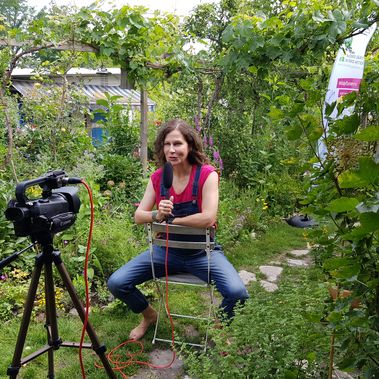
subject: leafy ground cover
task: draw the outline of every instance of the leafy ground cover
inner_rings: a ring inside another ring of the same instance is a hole
[[[316,269],[294,268],[286,268],[283,274],[283,278],[280,282],[279,290],[273,293],[268,293],[257,283],[253,284],[250,291],[252,297],[246,305],[236,317],[233,323],[222,331],[214,330],[212,339],[216,341],[215,347],[206,354],[191,353],[187,359],[190,375],[197,378],[325,378],[328,364],[329,333],[319,324],[310,322],[312,315],[323,312],[326,289],[318,285],[319,276],[320,272]],[[225,340],[225,335],[229,336],[229,345]]]
[[[233,367],[238,367],[241,373],[256,373],[256,378],[279,377],[284,373],[289,376],[293,373],[319,369],[318,362],[327,348],[325,337],[319,332],[320,324],[314,324],[314,333],[309,333],[313,329],[306,314],[312,314],[323,307],[323,299],[326,293],[324,289],[319,286],[320,274],[316,268],[311,270],[287,268],[280,284],[280,290],[273,294],[266,293],[257,283],[250,286],[251,299],[232,324],[227,329],[232,338],[233,343],[228,347],[218,331],[213,332],[215,348],[203,356],[198,356],[195,351],[182,353],[189,370],[195,377],[238,377]],[[266,263],[288,250],[305,246],[304,230],[289,227],[283,223],[270,225],[268,232],[257,239],[240,243],[228,251],[229,258],[237,268],[257,272],[259,265]],[[101,341],[105,343],[109,350],[127,339],[129,331],[138,321],[138,316],[130,312],[116,300],[103,307],[93,307],[90,319]],[[0,363],[0,377],[5,377],[5,373],[12,357],[20,321],[18,317],[4,323],[0,327],[0,336],[2,343],[3,358]],[[61,348],[56,354],[56,378],[81,378],[77,350]],[[64,340],[78,341],[81,325],[77,317],[63,312],[59,318],[60,335]],[[43,324],[43,317],[38,316],[31,324],[25,349],[26,355],[45,343],[46,333]],[[171,293],[170,301],[173,305],[190,306],[194,312],[201,311],[204,305],[199,295],[191,292],[176,291]],[[47,357],[41,357],[20,370],[20,378],[34,378],[46,376]],[[91,351],[84,351],[85,363],[90,378],[106,378],[105,372],[94,367],[95,358]],[[144,338],[145,349],[148,353],[153,348],[151,344],[152,330]],[[232,353],[220,361],[216,351],[227,349]],[[221,370],[214,373],[207,362],[214,361]],[[181,334],[189,322],[178,322],[177,328]],[[128,375],[135,373],[139,367],[133,366],[125,371]],[[304,370],[299,362],[309,361],[309,370]],[[154,287],[145,286],[145,290],[151,294],[155,293]],[[142,354],[141,358],[146,360],[146,354]],[[152,296],[154,302],[157,296]],[[220,372],[222,376],[215,376]]]

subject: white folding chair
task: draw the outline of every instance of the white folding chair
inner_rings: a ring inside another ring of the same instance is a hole
[[[162,284],[166,282],[166,277],[156,277],[153,262],[153,244],[164,247],[168,244],[168,247],[182,249],[188,249],[205,250],[208,260],[208,280],[206,282],[191,274],[187,273],[178,273],[173,275],[169,275],[168,280],[169,285],[179,285],[207,287],[209,291],[210,300],[208,313],[207,317],[174,313],[170,313],[172,317],[194,319],[207,321],[204,343],[200,344],[174,340],[175,343],[182,343],[199,347],[207,348],[209,326],[212,320],[212,312],[214,305],[214,298],[213,287],[210,276],[210,265],[211,253],[215,245],[214,241],[215,227],[205,228],[196,228],[177,225],[154,223],[148,223],[146,226],[148,237],[151,262],[152,275],[158,286],[162,289]],[[160,290],[160,296],[157,321],[152,342],[153,344],[157,341],[172,343],[172,340],[157,337],[158,328],[165,296],[164,291]],[[175,235],[182,235],[201,236],[194,238],[202,240],[198,242],[181,240],[175,239]],[[168,242],[166,236],[167,228],[168,226]]]

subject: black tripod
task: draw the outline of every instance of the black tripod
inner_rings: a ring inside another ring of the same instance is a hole
[[[61,259],[59,251],[54,251],[53,244],[53,235],[48,232],[33,237],[33,241],[37,241],[42,247],[42,252],[37,255],[29,289],[25,304],[23,315],[15,349],[11,366],[8,368],[7,373],[10,378],[16,378],[22,365],[26,364],[44,353],[48,352],[48,378],[54,378],[54,351],[62,347],[73,347],[78,348],[80,344],[73,342],[63,342],[59,336],[58,331],[55,296],[52,267],[52,263],[54,263],[58,271],[76,309],[83,323],[85,319],[85,311],[83,305],[78,296],[68,273]],[[41,273],[43,267],[45,271],[46,326],[47,334],[47,345],[46,345],[25,358],[21,359],[38,285]],[[101,345],[93,328],[88,321],[86,328],[87,333],[92,343],[83,344],[83,348],[93,349],[100,359],[106,371],[109,378],[116,378],[116,377],[105,354],[106,349],[105,345]]]

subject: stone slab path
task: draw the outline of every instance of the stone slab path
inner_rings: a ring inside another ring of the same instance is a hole
[[[265,265],[259,266],[259,272],[266,278],[259,280],[259,284],[268,292],[273,292],[279,289],[279,285],[278,283],[281,275],[283,271],[283,266],[287,265],[293,267],[308,267],[311,263],[309,255],[309,249],[304,249],[300,250],[293,250],[288,253],[283,257],[279,257],[277,261],[270,262],[270,265]],[[239,273],[240,276],[245,285],[247,285],[252,281],[256,281],[256,275],[245,270],[241,270]]]
[[[130,377],[130,379],[168,379],[189,378],[184,372],[184,362],[177,356],[171,367],[164,369],[154,369],[146,366],[139,370],[139,372],[135,375]],[[149,362],[154,365],[165,365],[171,362],[173,356],[173,352],[168,349],[164,350],[160,349],[156,349],[149,353]]]

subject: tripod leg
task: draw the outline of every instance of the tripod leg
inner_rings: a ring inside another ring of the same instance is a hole
[[[83,305],[78,296],[68,273],[60,257],[60,252],[56,251],[53,254],[53,259],[59,273],[68,291],[72,301],[83,323],[85,320],[85,311]],[[86,328],[87,333],[92,343],[93,349],[96,353],[102,362],[103,366],[107,373],[109,378],[116,379],[115,374],[105,354],[106,349],[105,345],[101,345],[95,332],[91,324],[88,321]]]
[[[48,351],[48,378],[54,378],[54,350],[58,350],[63,341],[59,338],[58,331],[57,318],[56,311],[55,292],[54,285],[52,269],[52,262],[50,259],[45,262],[45,289],[46,311],[46,324],[48,344],[54,348]]]
[[[42,254],[41,254],[36,257],[35,267],[32,274],[31,280],[27,297],[25,302],[23,315],[17,340],[12,362],[12,365],[8,368],[7,373],[10,378],[16,378],[21,367],[21,359],[26,337],[29,325],[35,299],[38,284],[41,273],[43,263]]]

